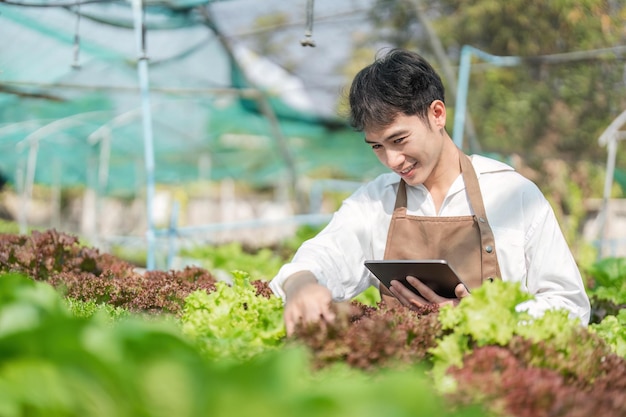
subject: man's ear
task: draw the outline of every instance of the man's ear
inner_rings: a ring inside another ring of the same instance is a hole
[[[446,125],[446,108],[444,103],[440,100],[434,100],[430,106],[430,113],[431,123],[433,127],[437,130],[444,129]]]

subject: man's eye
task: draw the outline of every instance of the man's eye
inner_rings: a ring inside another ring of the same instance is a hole
[[[373,150],[376,150],[381,148],[382,146],[379,144],[375,144],[371,146]]]
[[[394,144],[398,144],[402,143],[405,139],[405,137],[402,137],[394,140]]]

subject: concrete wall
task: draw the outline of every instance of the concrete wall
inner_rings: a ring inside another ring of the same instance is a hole
[[[609,199],[605,207],[601,199],[587,200],[587,208],[588,216],[583,228],[583,237],[586,241],[593,242],[600,248],[600,257],[626,257],[626,199]]]
[[[6,190],[0,194],[0,204],[6,217],[19,222],[26,209],[26,224],[30,227],[53,228],[84,237],[92,242],[112,240],[123,237],[144,239],[147,226],[146,203],[144,199],[98,198],[93,191],[87,190],[82,194],[68,199],[62,204],[51,202],[49,198],[34,197],[24,205],[20,196]],[[228,185],[215,195],[184,197],[182,202],[178,201],[177,227],[189,228],[202,225],[256,221],[269,221],[275,223],[270,227],[251,227],[209,232],[187,233],[189,240],[217,242],[239,241],[253,245],[264,245],[274,243],[281,239],[292,236],[295,230],[293,226],[280,226],[274,221],[293,215],[293,209],[288,202],[252,194],[237,195],[233,186]],[[153,201],[153,221],[156,229],[165,229],[169,227],[172,215],[177,199],[172,191],[156,191]]]
[[[219,231],[206,231],[194,233],[186,233],[184,238],[178,239],[181,245],[199,243],[219,243],[237,241],[254,246],[269,245],[292,236],[297,226],[290,224],[281,225],[277,220],[288,218],[294,214],[293,208],[283,194],[277,197],[237,193],[233,184],[226,182],[216,190],[208,190],[204,195],[184,196],[183,201],[170,191],[157,191],[153,204],[153,219],[157,229],[165,229],[169,226],[174,205],[178,200],[179,208],[177,227],[189,228],[206,225],[226,224],[234,227]],[[30,227],[54,228],[83,237],[94,244],[114,241],[119,238],[134,238],[141,241],[145,239],[146,225],[146,204],[144,199],[127,199],[105,198],[98,200],[93,192],[88,191],[65,202],[62,206],[48,198],[33,198],[27,205],[27,222]],[[601,215],[602,202],[599,198],[584,202],[588,213],[581,232],[584,240],[597,246],[601,244],[602,256],[626,256],[626,199],[613,199],[608,202],[603,232],[601,233],[603,219]],[[0,205],[2,212],[17,221],[24,206],[20,196],[4,190],[0,195]],[[247,227],[235,227],[238,222],[246,223]],[[259,227],[264,221],[272,224],[266,227]]]

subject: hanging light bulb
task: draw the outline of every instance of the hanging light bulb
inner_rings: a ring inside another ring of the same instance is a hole
[[[81,67],[79,60],[80,50],[80,40],[79,29],[81,13],[80,12],[80,4],[77,0],[76,5],[77,3],[76,12],[77,17],[76,19],[74,39],[73,50],[73,61],[71,67],[74,69],[80,69]]]
[[[313,17],[314,4],[314,0],[307,0],[306,11],[306,17],[307,25],[305,33],[305,37],[300,42],[303,47],[309,46],[314,47],[316,46],[315,42],[312,38],[313,30],[313,23],[314,15]]]

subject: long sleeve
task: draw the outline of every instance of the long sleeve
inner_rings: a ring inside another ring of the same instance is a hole
[[[587,325],[590,317],[590,304],[579,269],[566,242],[553,211],[546,200],[541,209],[537,211],[532,227],[528,230],[525,248],[527,266],[528,270],[525,284],[529,292],[534,295],[535,299],[521,306],[534,315],[538,315],[549,309],[560,308],[568,310],[571,316],[579,318],[583,325]]]
[[[548,309],[564,308],[586,325],[590,315],[590,305],[580,273],[550,205],[536,185],[516,172],[509,166],[488,158],[474,156],[472,161],[477,172],[487,216],[495,237],[497,255],[503,281],[520,283],[535,299],[518,306],[538,316]],[[378,282],[364,266],[365,259],[383,259],[399,178],[394,174],[383,174],[358,190],[345,201],[324,230],[301,246],[290,263],[283,266],[269,285],[275,293],[284,298],[283,284],[288,277],[297,272],[307,270],[315,275],[319,283],[327,287],[336,301],[348,300]],[[438,214],[426,188],[422,186],[407,187],[407,213],[416,216],[464,216],[472,213],[461,176],[452,185]]]
[[[385,213],[383,201],[390,199],[393,204],[394,192],[391,186],[383,184],[385,181],[376,181],[361,188],[343,202],[342,206],[333,216],[329,224],[315,237],[303,243],[290,263],[284,265],[270,283],[270,287],[278,296],[285,297],[282,287],[286,279],[294,273],[305,270],[311,271],[316,277],[319,283],[329,288],[335,301],[349,300],[372,285],[378,285],[376,281],[364,266],[365,259],[381,259],[384,253],[385,240],[391,213]]]

